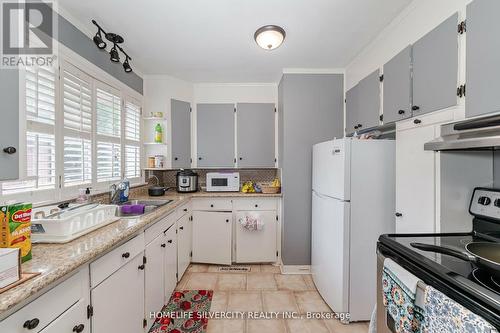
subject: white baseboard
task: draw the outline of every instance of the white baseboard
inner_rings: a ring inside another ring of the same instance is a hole
[[[310,265],[281,265],[281,273],[284,274],[311,274],[311,270]]]

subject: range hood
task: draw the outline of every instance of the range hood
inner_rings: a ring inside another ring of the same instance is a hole
[[[441,137],[424,144],[424,149],[430,151],[467,150],[483,150],[500,149],[500,115],[495,115],[486,117],[468,120],[447,124],[441,126]]]

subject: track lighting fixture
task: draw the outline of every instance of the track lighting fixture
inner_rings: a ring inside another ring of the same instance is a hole
[[[118,50],[122,52],[125,56],[125,60],[123,64],[124,72],[129,73],[133,71],[128,60],[132,60],[119,44],[123,44],[124,40],[120,35],[113,33],[106,33],[98,24],[95,20],[92,20],[92,23],[99,29],[93,39],[94,42],[99,49],[104,50],[108,44],[103,40],[102,35],[103,33],[107,40],[113,44],[113,46],[109,52],[111,62],[116,62],[116,63],[120,62],[120,56]]]

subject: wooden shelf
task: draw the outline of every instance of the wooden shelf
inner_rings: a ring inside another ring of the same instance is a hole
[[[169,170],[171,169],[165,168],[153,168],[145,167],[147,168],[143,168],[143,170],[148,171],[164,171]]]

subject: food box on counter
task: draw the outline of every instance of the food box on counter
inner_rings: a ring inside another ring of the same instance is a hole
[[[21,261],[25,262],[31,259],[32,255],[31,250],[32,246],[31,241],[31,221],[32,203],[18,203],[5,206],[0,206],[0,248],[16,248],[20,249]]]
[[[18,248],[0,248],[0,289],[5,287],[20,280],[21,278],[21,250]]]

